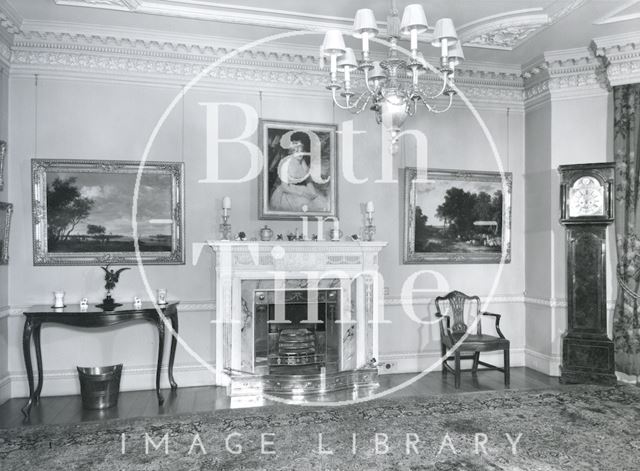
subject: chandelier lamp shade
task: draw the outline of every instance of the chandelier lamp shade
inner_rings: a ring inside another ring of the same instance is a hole
[[[421,103],[429,112],[440,113],[450,110],[455,92],[453,86],[455,69],[464,59],[464,54],[452,20],[448,18],[439,19],[435,25],[431,39],[431,45],[439,49],[440,61],[438,67],[442,85],[438,93],[431,95],[420,85],[419,76],[426,73],[427,67],[423,54],[418,50],[418,36],[430,30],[423,6],[415,3],[405,7],[401,21],[393,0],[386,24],[389,46],[387,58],[380,61],[372,60],[370,52],[370,39],[378,35],[380,31],[372,9],[360,9],[355,14],[353,30],[353,36],[361,40],[361,52],[359,60],[352,48],[346,47],[342,34],[337,30],[330,30],[326,32],[321,49],[322,56],[330,61],[330,81],[326,88],[331,91],[334,104],[355,114],[360,113],[368,107],[376,113],[376,120],[395,135],[409,116],[413,116]],[[410,54],[403,57],[398,49],[398,41],[404,38],[410,39]],[[355,90],[353,82],[355,71],[364,75],[364,83],[361,90]],[[448,98],[448,106],[438,109],[432,102],[439,97]]]

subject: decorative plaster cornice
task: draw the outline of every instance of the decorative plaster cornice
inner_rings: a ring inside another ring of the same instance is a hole
[[[113,35],[63,32],[61,28],[65,24],[57,24],[53,31],[28,29],[15,35],[13,48],[12,65],[16,72],[25,73],[56,72],[116,74],[122,76],[153,76],[155,81],[180,79],[183,83],[201,72],[212,63],[233,51],[238,46],[222,42],[218,45],[198,42],[196,37],[171,41],[150,34],[140,39],[133,34],[128,36],[124,29]],[[264,87],[300,89],[324,93],[327,79],[327,72],[320,70],[316,51],[279,44],[269,44],[242,52],[210,71],[206,79],[242,87],[248,87],[255,90],[257,84]],[[490,65],[484,70],[476,64],[468,64],[457,72],[457,84],[469,99],[518,105],[522,105],[522,79],[513,68]],[[435,76],[427,79],[427,87],[431,81],[435,91],[438,80]],[[29,22],[24,25],[31,27],[35,25]]]
[[[602,65],[600,60],[586,48],[579,48],[562,51],[552,51],[524,66],[522,76],[524,80],[525,96],[525,102],[529,105],[545,97],[556,98],[568,98],[584,96],[600,95],[606,92],[607,85],[602,73]]]
[[[640,32],[635,32],[624,34],[597,38],[592,41],[591,48],[592,52],[600,61],[609,83],[612,86],[640,82]]]

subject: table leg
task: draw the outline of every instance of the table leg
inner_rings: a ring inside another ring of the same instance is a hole
[[[168,373],[170,385],[172,390],[176,390],[178,386],[174,379],[173,373],[173,369],[175,357],[177,342],[177,336],[179,328],[178,319],[178,314],[176,309],[170,317],[174,334],[172,335],[168,368]]]
[[[158,353],[158,358],[156,374],[156,390],[159,406],[163,405],[164,399],[160,390],[160,383],[162,363],[164,350],[165,332],[165,327],[164,323],[161,319],[157,319],[157,325],[159,338]]]
[[[27,373],[29,388],[29,399],[25,406],[21,409],[25,419],[29,417],[31,407],[33,403],[34,389],[34,382],[32,365],[30,343],[31,345],[31,338],[33,330],[33,324],[30,318],[25,319],[23,334],[23,354]]]
[[[43,384],[43,365],[42,360],[41,341],[41,337],[40,335],[42,323],[38,323],[34,326],[33,333],[35,347],[37,364],[38,372],[38,381],[34,396],[35,403],[39,403],[40,395],[42,390]]]

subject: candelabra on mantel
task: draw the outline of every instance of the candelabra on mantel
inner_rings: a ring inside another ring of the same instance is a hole
[[[372,201],[368,201],[365,206],[366,218],[365,226],[363,232],[363,240],[369,242],[373,241],[376,233],[376,227],[373,223],[374,205]]]
[[[371,61],[368,41],[379,33],[373,10],[368,9],[357,10],[354,22],[353,36],[362,40],[362,59],[358,61],[352,48],[346,47],[341,32],[332,29],[326,33],[321,49],[322,55],[330,59],[330,83],[326,86],[331,92],[335,105],[356,114],[361,112],[371,103],[370,109],[375,111],[378,124],[382,124],[395,135],[409,116],[413,116],[421,102],[429,112],[442,113],[450,109],[455,94],[454,79],[454,70],[465,58],[453,22],[450,18],[439,19],[436,23],[434,32],[430,39],[431,45],[440,48],[439,73],[443,84],[437,94],[431,96],[419,83],[419,75],[426,72],[428,68],[435,69],[427,64],[422,53],[418,49],[418,35],[428,30],[426,15],[422,5],[414,4],[406,6],[400,22],[395,0],[391,0],[391,7],[387,21],[387,34],[390,45],[387,59],[380,61]],[[407,59],[399,57],[398,44],[402,34],[410,37],[410,55]],[[364,90],[353,91],[351,72],[360,71],[364,74]],[[448,97],[448,106],[440,109],[428,102],[442,96]],[[411,78],[411,85],[402,84],[402,77],[408,74]],[[342,85],[338,79],[338,70],[343,73]]]
[[[222,218],[223,222],[220,225],[221,239],[227,241],[233,239],[232,232],[231,224],[228,223],[229,217],[229,211],[231,208],[231,200],[229,196],[225,196],[223,199],[222,206],[223,213]]]

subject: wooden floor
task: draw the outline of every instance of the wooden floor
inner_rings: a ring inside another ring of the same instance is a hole
[[[120,392],[118,406],[102,411],[83,410],[80,396],[66,396],[44,397],[32,408],[30,420],[24,421],[21,410],[27,399],[21,398],[11,399],[0,406],[0,428],[9,428],[45,424],[66,424],[109,419],[160,416],[168,416],[186,413],[211,411],[236,407],[226,395],[224,388],[212,386],[202,387],[179,388],[175,394],[164,390],[165,404],[159,407],[153,390]],[[495,371],[480,371],[475,377],[469,372],[463,372],[460,390],[456,390],[453,385],[453,377],[450,373],[445,379],[440,372],[433,372],[416,382],[393,393],[387,397],[427,396],[478,391],[504,390],[502,373]],[[522,390],[561,388],[557,378],[548,376],[528,368],[511,368],[511,389]],[[412,374],[393,374],[379,376],[380,387],[375,392],[386,391],[416,376]],[[352,394],[339,392],[326,395],[323,400],[333,401],[348,399]]]

